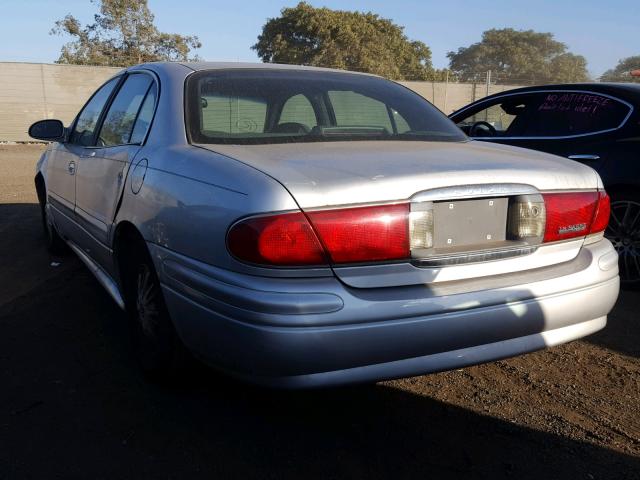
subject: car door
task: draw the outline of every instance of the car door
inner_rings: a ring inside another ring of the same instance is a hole
[[[129,167],[142,145],[152,118],[158,89],[153,76],[148,73],[141,72],[127,75],[109,106],[104,116],[94,143],[80,159],[77,170],[75,214],[85,233],[79,245],[97,261],[104,265],[108,263],[109,253],[109,235]]]
[[[577,160],[599,170],[608,155],[617,130],[622,127],[632,111],[631,105],[617,98],[605,94],[579,89],[574,90],[546,90],[509,93],[479,102],[467,108],[454,113],[451,117],[470,137],[477,140],[501,143],[547,152]]]
[[[47,187],[50,203],[54,208],[53,212],[58,228],[67,235],[72,235],[76,192],[76,176],[79,160],[89,146],[93,144],[93,140],[100,116],[120,78],[116,77],[110,80],[97,90],[85,105],[72,125],[68,140],[58,144],[52,152],[47,163]]]

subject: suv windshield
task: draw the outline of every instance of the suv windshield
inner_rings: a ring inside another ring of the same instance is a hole
[[[187,130],[193,143],[253,144],[295,142],[376,140],[463,141],[467,138],[448,118],[422,97],[402,86],[377,77],[347,73],[315,71],[239,69],[205,71],[197,72],[188,78],[186,92]]]

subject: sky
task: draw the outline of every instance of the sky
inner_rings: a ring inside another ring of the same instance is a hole
[[[448,66],[447,52],[478,42],[483,31],[492,28],[530,29],[553,33],[556,39],[566,44],[571,52],[587,57],[589,72],[595,77],[616,65],[621,58],[640,54],[640,10],[637,0],[546,0],[539,1],[505,0],[466,1],[450,0],[431,1],[393,0],[380,1],[342,0],[307,1],[314,6],[374,12],[405,27],[405,33],[410,39],[423,41],[431,48],[434,67],[441,68]],[[297,0],[232,1],[204,0],[149,0],[149,5],[156,18],[156,24],[161,31],[198,36],[204,46],[196,52],[202,59],[213,61],[259,61],[251,48],[267,19],[278,16],[281,8],[298,4]],[[0,61],[35,62],[52,63],[58,58],[61,46],[70,38],[48,35],[55,21],[70,13],[84,23],[91,22],[97,6],[88,0],[0,0]]]

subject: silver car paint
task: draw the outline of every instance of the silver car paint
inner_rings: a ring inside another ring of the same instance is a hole
[[[616,255],[606,239],[584,247],[582,240],[543,246],[532,256],[475,265],[422,269],[407,263],[336,268],[274,269],[245,265],[229,255],[225,241],[227,228],[240,217],[263,212],[287,211],[325,206],[407,199],[420,192],[450,185],[525,183],[539,190],[595,189],[602,185],[595,171],[570,161],[532,151],[482,143],[368,142],[245,146],[189,145],[184,124],[184,81],[196,69],[227,68],[303,68],[267,65],[159,63],[131,68],[155,73],[161,87],[154,121],[144,145],[126,160],[119,198],[103,200],[118,207],[111,218],[105,217],[105,237],[83,225],[77,212],[63,212],[52,206],[55,222],[77,249],[80,244],[86,261],[116,298],[119,280],[113,254],[115,234],[121,225],[133,225],[148,242],[175,325],[186,345],[213,365],[257,382],[293,386],[328,385],[414,374],[489,360],[544,347],[545,342],[567,341],[601,328],[618,292],[617,263],[603,260]],[[50,148],[38,164],[50,194],[56,187],[51,172],[60,167]],[[444,352],[466,350],[456,361]],[[92,202],[104,197],[105,190],[98,190]]]
[[[482,142],[440,142],[398,141],[364,141],[299,144],[286,144],[247,146],[229,145],[203,145],[203,147],[240,160],[280,180],[303,209],[357,203],[405,200],[419,191],[451,186],[453,178],[456,185],[512,183],[516,178],[541,190],[594,189],[597,181],[597,174],[589,167],[544,153]]]
[[[608,269],[600,268],[600,259],[610,257],[617,261],[615,251],[607,241],[584,247],[574,261],[525,273],[435,289],[428,285],[380,289],[351,289],[334,278],[264,280],[256,277],[235,275],[184,259],[158,247],[153,250],[164,270],[164,293],[183,339],[198,356],[225,371],[261,384],[289,387],[323,386],[417,375],[501,358],[578,338],[605,327],[607,314],[614,305],[619,289],[617,266],[607,260]],[[279,310],[279,302],[298,305],[301,313]],[[339,297],[345,306],[338,310],[336,299],[313,297],[319,292]],[[229,288],[236,297],[253,299],[251,303],[241,302],[230,296]],[[326,313],[317,313],[323,304]],[[306,313],[307,308],[314,308],[314,313]],[[275,304],[273,296],[282,297]],[[176,272],[176,264],[183,266]]]

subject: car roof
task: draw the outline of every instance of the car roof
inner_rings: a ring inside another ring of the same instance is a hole
[[[590,82],[586,83],[555,84],[531,86],[508,90],[485,97],[481,101],[502,95],[506,93],[523,93],[537,91],[560,90],[586,90],[598,93],[613,94],[628,94],[640,96],[640,84],[628,83],[611,83]]]
[[[152,62],[144,64],[140,64],[129,68],[138,69],[148,67],[161,70],[164,69],[168,70],[174,68],[178,65],[189,69],[193,71],[218,70],[241,69],[287,70],[327,72],[356,74],[372,76],[376,75],[368,73],[321,67],[286,64],[271,63],[249,62],[209,62],[199,61],[197,62]]]

